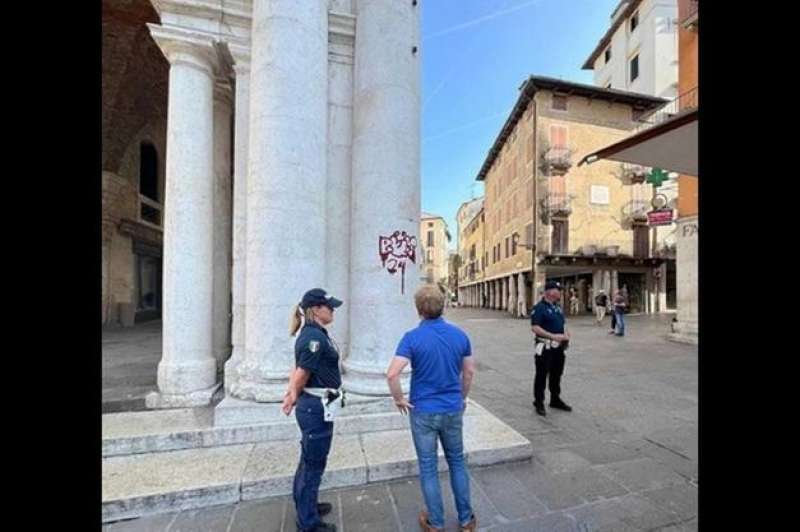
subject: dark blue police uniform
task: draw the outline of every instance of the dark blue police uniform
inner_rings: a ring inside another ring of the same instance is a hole
[[[541,354],[536,354],[534,358],[535,362],[535,373],[533,389],[534,401],[535,406],[544,406],[544,393],[546,382],[549,375],[549,385],[551,405],[560,403],[560,382],[565,363],[564,343],[551,350],[546,344]],[[537,325],[546,331],[553,334],[563,334],[565,330],[565,317],[559,305],[550,303],[543,298],[534,307],[531,314],[531,325]],[[540,340],[538,336],[536,341],[537,345]]]
[[[327,462],[333,435],[333,421],[324,421],[324,410],[320,397],[303,392],[297,399],[295,414],[301,433],[301,455],[294,479],[293,494],[296,510],[298,530],[315,530],[324,526],[333,527],[321,521],[318,509],[318,494],[321,481]],[[341,379],[338,350],[325,328],[314,322],[306,322],[300,332],[295,344],[295,365],[311,373],[305,388],[330,388],[337,389],[341,387]],[[305,294],[301,308],[322,304],[335,308],[341,305],[341,301],[325,296],[324,290],[314,289]],[[317,290],[322,293],[322,301],[318,296]]]

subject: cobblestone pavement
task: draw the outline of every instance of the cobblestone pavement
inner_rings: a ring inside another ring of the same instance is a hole
[[[669,342],[665,338],[672,315],[626,317],[626,336],[622,338],[607,335],[608,317],[603,328],[595,325],[591,317],[568,319],[572,340],[562,381],[562,397],[575,408],[571,413],[550,410],[544,419],[532,410],[532,338],[528,322],[497,311],[477,309],[448,309],[445,317],[465,328],[471,337],[478,370],[471,397],[529,439],[534,445],[534,458],[530,462],[471,469],[472,502],[482,531],[672,531],[697,530],[698,396],[698,370],[697,347]],[[335,503],[334,513],[329,519],[345,531],[417,531],[416,516],[423,503],[417,481],[410,479],[323,492],[320,499]],[[294,531],[294,509],[289,496],[117,522],[103,528],[110,531]],[[458,530],[447,475],[441,475],[447,514],[447,530]]]

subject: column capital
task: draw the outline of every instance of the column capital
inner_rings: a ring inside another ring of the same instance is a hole
[[[182,64],[203,70],[211,77],[215,77],[220,69],[220,61],[214,45],[214,38],[210,35],[173,26],[148,23],[147,25],[154,40],[171,65]]]
[[[233,61],[232,67],[236,75],[237,76],[249,74],[251,61],[250,47],[242,44],[228,43],[228,47],[230,51]]]

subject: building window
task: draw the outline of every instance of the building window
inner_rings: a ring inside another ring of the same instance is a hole
[[[514,256],[517,254],[517,250],[519,235],[518,233],[514,233],[512,236],[511,241],[511,255]]]
[[[610,47],[605,50],[605,62],[606,64],[610,61],[611,57],[611,49]]]
[[[638,11],[631,16],[630,23],[630,32],[633,32],[638,27],[639,21],[639,15]]]
[[[552,227],[551,254],[568,254],[568,220],[564,219],[554,219],[551,221]]]
[[[567,97],[563,95],[558,95],[554,94],[552,100],[552,108],[556,110],[562,110],[567,111]]]
[[[139,191],[139,198],[140,220],[149,223],[160,226],[161,224],[161,207],[159,195],[158,176],[158,156],[154,146],[145,142],[140,145]]]
[[[509,246],[510,242],[510,238],[506,236],[505,241],[505,258],[508,258],[509,256],[509,251],[510,247]]]
[[[558,148],[562,149],[567,147],[567,128],[564,126],[551,125],[550,130],[550,146],[553,148]]]
[[[630,60],[630,81],[633,82],[638,78],[639,74],[639,58],[638,54]]]
[[[158,185],[158,162],[157,153],[152,144],[146,143],[141,143],[140,149],[139,190],[140,194],[154,201],[159,202]]]
[[[434,245],[434,232],[432,231],[428,231],[427,236],[427,246],[429,247],[433,247]]]

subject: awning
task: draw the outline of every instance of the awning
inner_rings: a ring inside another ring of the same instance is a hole
[[[579,162],[578,166],[593,163],[601,159],[605,159],[662,169],[671,172],[676,172],[694,176],[698,175],[697,151],[698,135],[698,108],[693,108],[616,143],[588,155]]]

